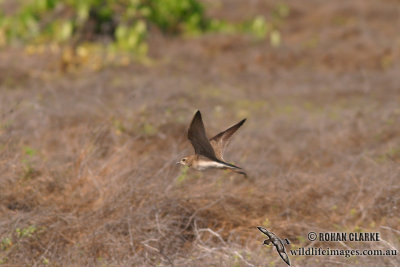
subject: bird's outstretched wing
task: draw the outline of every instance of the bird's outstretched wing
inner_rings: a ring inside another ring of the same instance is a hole
[[[291,265],[290,260],[286,252],[286,250],[284,247],[283,251],[279,251],[277,248],[278,252],[278,253],[284,262],[288,264],[289,266]]]
[[[257,226],[258,229],[264,234],[271,238],[270,233],[272,232],[270,232],[266,229],[260,226]]]
[[[188,131],[188,138],[194,147],[195,153],[209,158],[215,160],[213,159],[217,159],[214,151],[207,137],[206,138],[206,134],[200,111],[197,111],[193,118]]]
[[[225,160],[223,158],[223,154],[226,147],[231,137],[243,124],[246,120],[245,118],[238,123],[229,128],[224,131],[221,132],[212,138],[210,140],[211,145],[215,152],[216,157],[221,160]]]

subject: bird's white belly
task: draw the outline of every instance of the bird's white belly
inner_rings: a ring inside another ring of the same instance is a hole
[[[201,171],[204,170],[211,168],[226,168],[227,166],[218,162],[210,161],[201,161],[197,163],[195,167],[196,169]]]

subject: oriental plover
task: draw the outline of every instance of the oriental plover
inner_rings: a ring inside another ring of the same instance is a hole
[[[186,156],[176,163],[187,166],[201,171],[213,168],[224,169],[228,169],[247,177],[247,175],[242,168],[226,162],[223,158],[224,151],[232,135],[242,126],[246,119],[244,119],[226,130],[209,139],[207,138],[200,111],[197,111],[193,118],[188,131],[188,138],[193,146],[195,151],[195,155]]]

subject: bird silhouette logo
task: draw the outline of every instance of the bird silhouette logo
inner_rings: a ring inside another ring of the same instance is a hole
[[[258,226],[257,228],[264,234],[269,237],[267,238],[269,239],[264,240],[263,244],[268,245],[272,243],[275,247],[282,260],[290,266],[290,260],[286,252],[285,245],[286,244],[290,244],[290,241],[287,239],[281,240],[283,239],[278,238],[275,234],[262,227]]]

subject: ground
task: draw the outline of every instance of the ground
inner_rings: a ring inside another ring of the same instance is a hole
[[[291,13],[281,26],[282,44],[276,48],[271,47],[268,40],[255,40],[252,36],[207,34],[196,38],[168,37],[156,32],[150,36],[150,61],[119,66],[106,66],[94,71],[84,68],[67,72],[58,57],[46,52],[31,55],[21,48],[7,48],[0,51],[0,265],[17,266],[286,266],[272,247],[262,246],[264,237],[255,226],[263,226],[292,243],[286,248],[317,247],[344,249],[400,249],[400,243],[400,60],[400,4],[395,1],[328,1],[313,0],[309,1],[286,1]],[[187,128],[197,108],[201,111],[210,137],[246,117],[246,122],[233,139],[224,158],[248,171],[249,180],[234,173],[222,171],[199,172],[185,169],[175,164],[182,156],[192,153],[192,148],[186,137]],[[400,256],[381,257],[375,256],[289,256],[294,266],[400,266]],[[275,1],[227,1],[207,1],[210,16],[239,21],[258,14],[268,14]],[[381,242],[309,242],[306,235],[310,232],[380,232]]]

